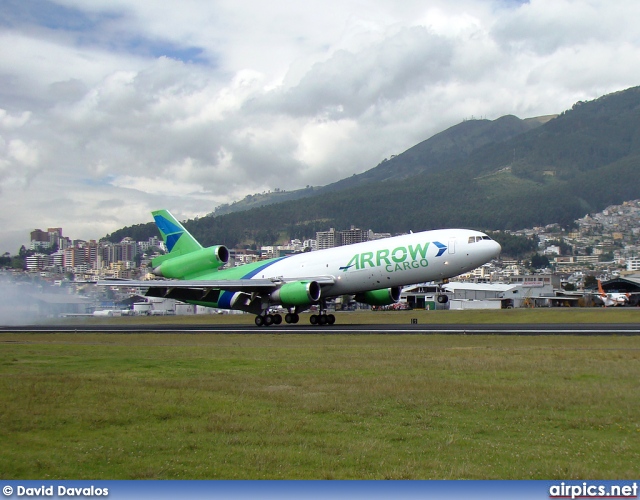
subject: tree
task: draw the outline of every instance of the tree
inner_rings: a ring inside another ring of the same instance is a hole
[[[589,275],[585,277],[584,282],[584,288],[595,288],[597,285],[597,280],[594,275]]]
[[[599,262],[606,262],[613,261],[614,259],[614,254],[611,252],[605,252],[607,253],[603,253],[598,257]]]
[[[544,255],[534,254],[531,259],[531,268],[536,269],[540,269],[549,267],[550,263],[548,257]]]
[[[13,269],[20,269],[24,270],[26,267],[26,262],[24,257],[19,256],[15,256],[11,258],[10,267]]]
[[[573,247],[569,244],[562,238],[559,240],[550,240],[548,241],[548,245],[554,245],[559,247],[560,251],[560,255],[572,255],[573,253]]]
[[[0,257],[0,266],[1,266],[5,267],[10,265],[11,261],[11,255],[7,252],[1,256]]]
[[[525,236],[520,236],[514,235],[504,232],[489,232],[488,234],[500,244],[502,248],[502,253],[511,257],[520,258],[533,251],[537,248],[537,237],[533,238],[529,238]]]

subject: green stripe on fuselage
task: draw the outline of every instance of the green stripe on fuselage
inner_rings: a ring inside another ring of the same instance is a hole
[[[199,280],[231,280],[248,279],[257,275],[260,271],[269,267],[274,263],[287,257],[280,257],[247,264],[217,271],[198,277]]]
[[[287,257],[280,257],[247,264],[239,266],[212,272],[203,276],[199,276],[197,280],[232,280],[249,279],[255,276],[268,267]],[[186,301],[191,304],[217,308],[221,298],[224,300],[223,296],[232,292],[223,292],[217,302]]]

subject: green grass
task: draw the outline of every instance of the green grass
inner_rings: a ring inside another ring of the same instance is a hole
[[[640,466],[640,337],[598,336],[551,336],[335,335],[79,334],[3,334],[0,338],[0,476],[6,479],[227,479],[288,478],[353,479],[452,478],[565,479],[638,477]]]

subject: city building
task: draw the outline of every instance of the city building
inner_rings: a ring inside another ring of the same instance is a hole
[[[339,232],[340,238],[340,244],[341,246],[364,242],[369,240],[369,232],[355,227],[356,226],[351,226],[350,230],[344,230]]]
[[[336,232],[335,228],[331,228],[327,231],[319,232],[316,233],[317,250],[321,250],[335,247],[337,238]]]

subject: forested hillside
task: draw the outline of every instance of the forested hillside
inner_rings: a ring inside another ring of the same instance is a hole
[[[187,222],[187,228],[204,244],[268,244],[294,237],[311,237],[319,230],[347,228],[351,225],[392,233],[454,226],[489,230],[518,229],[555,222],[566,225],[589,212],[600,211],[608,205],[640,197],[640,88],[636,87],[588,102],[578,103],[570,110],[542,124],[523,125],[520,132],[501,132],[496,125],[513,131],[513,125],[523,121],[509,116],[480,126],[494,125],[481,133],[474,122],[466,122],[438,138],[439,142],[423,143],[362,175],[372,177],[368,181],[338,190],[326,189],[315,196],[216,217],[206,217]],[[108,237],[114,242],[127,235],[140,240],[158,233],[151,223],[118,230]],[[454,132],[463,134],[454,141]],[[488,129],[494,137],[487,139]]]
[[[440,171],[449,170],[468,158],[475,151],[488,144],[499,144],[511,138],[538,127],[556,115],[542,118],[522,120],[512,115],[507,115],[492,121],[484,119],[464,121],[426,140],[398,155],[361,174],[331,184],[322,189],[332,191],[384,180],[399,180]]]
[[[303,189],[291,191],[278,191],[250,195],[237,202],[220,206],[215,209],[213,215],[217,216],[276,203],[295,200],[351,188],[374,182],[390,180],[399,180],[439,170],[445,170],[465,159],[474,151],[487,144],[499,143],[541,125],[557,115],[522,120],[510,114],[495,120],[477,119],[467,120],[431,137],[402,153],[389,159],[385,159],[377,166],[367,171],[324,186],[316,187],[309,186]]]

